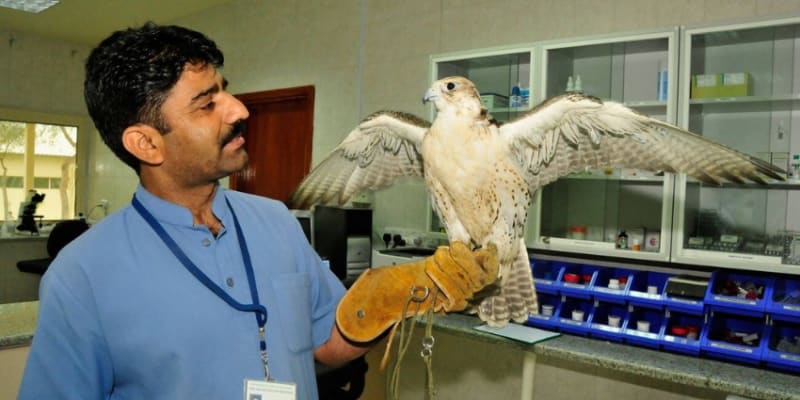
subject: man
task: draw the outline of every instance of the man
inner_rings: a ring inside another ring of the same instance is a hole
[[[88,110],[105,143],[123,161],[136,170],[140,180],[131,204],[106,218],[62,250],[42,279],[38,322],[20,390],[20,399],[231,399],[296,391],[296,399],[317,399],[313,360],[333,367],[365,354],[370,344],[348,342],[334,324],[336,309],[346,290],[331,271],[325,268],[306,240],[297,222],[281,202],[220,188],[218,180],[244,168],[248,160],[242,126],[249,114],[244,105],[226,91],[226,81],[219,72],[224,57],[213,41],[184,27],[148,25],[114,33],[93,50],[86,63],[85,94]],[[440,250],[437,273],[472,261],[469,251],[462,252],[458,261]],[[362,328],[351,323],[371,338],[387,327],[385,321]],[[414,282],[430,283],[427,278],[414,275]],[[407,315],[397,308],[395,321]],[[405,285],[396,292],[408,293]]]

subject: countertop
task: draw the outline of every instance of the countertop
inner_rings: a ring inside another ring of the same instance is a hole
[[[452,334],[501,345],[510,346],[543,356],[566,360],[699,388],[707,388],[754,399],[773,400],[800,400],[800,376],[737,364],[718,361],[705,358],[682,355],[566,334],[534,344],[529,344],[473,329],[483,323],[475,317],[459,314],[450,314],[444,317],[438,315],[434,320],[434,329]]]
[[[26,346],[30,344],[35,328],[39,302],[37,301],[0,304],[0,349],[11,347]]]
[[[451,334],[500,345],[509,346],[538,355],[571,361],[699,388],[707,388],[754,399],[773,400],[800,400],[800,376],[698,357],[687,356],[565,334],[532,345],[473,329],[482,324],[476,317],[459,314],[450,314],[446,316],[435,316],[434,329]],[[38,301],[20,303],[0,304],[0,348],[13,347],[29,345],[33,335],[38,309]]]

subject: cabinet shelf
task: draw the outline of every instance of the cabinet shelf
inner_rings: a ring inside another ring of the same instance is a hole
[[[524,113],[529,111],[534,107],[531,105],[523,107],[513,107],[503,108],[501,107],[489,109],[490,114],[491,113]]]
[[[763,96],[720,97],[708,98],[693,98],[689,100],[689,105],[712,105],[740,103],[759,103],[788,102],[800,100],[800,94],[789,94],[785,95]]]
[[[636,108],[666,108],[669,104],[665,101],[654,100],[652,101],[628,101],[621,103],[627,107]]]
[[[663,184],[663,177],[658,176],[654,177],[628,177],[616,175],[592,174],[572,174],[560,179],[581,180],[603,180],[628,183],[637,184],[648,184],[659,185]],[[800,182],[796,187],[800,190]]]
[[[702,184],[704,188],[715,189],[723,189],[727,188],[734,189],[752,189],[775,190],[800,190],[800,180],[789,179],[789,180],[781,182],[782,181],[772,181],[767,183],[766,185],[757,183],[746,183],[742,184],[725,182],[718,186]],[[688,183],[696,185],[700,185],[700,182],[692,179]]]

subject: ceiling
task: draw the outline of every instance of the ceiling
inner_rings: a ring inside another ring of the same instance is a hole
[[[40,36],[93,46],[97,44],[114,31],[142,24],[147,21],[153,21],[157,23],[167,23],[218,5],[228,3],[235,0],[64,0],[58,4],[37,14],[0,7],[0,30],[35,34]]]

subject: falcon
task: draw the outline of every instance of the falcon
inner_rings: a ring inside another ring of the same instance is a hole
[[[725,181],[767,183],[766,179],[783,180],[781,170],[765,162],[675,126],[639,113],[621,104],[580,93],[571,92],[545,100],[526,113],[505,124],[497,124],[483,106],[478,91],[472,82],[463,77],[449,77],[434,82],[424,95],[423,102],[433,102],[437,112],[432,124],[418,117],[402,112],[380,111],[366,117],[301,183],[290,196],[289,207],[304,209],[319,203],[343,204],[362,191],[381,189],[406,176],[424,177],[435,211],[442,221],[450,242],[459,241],[477,248],[493,244],[497,249],[499,272],[494,283],[473,297],[472,308],[489,326],[504,326],[508,321],[525,322],[530,314],[538,314],[538,303],[523,233],[532,196],[535,191],[565,175],[590,168],[618,167],[686,174],[708,184],[718,185]]]

